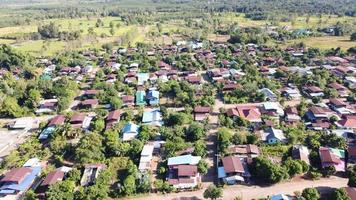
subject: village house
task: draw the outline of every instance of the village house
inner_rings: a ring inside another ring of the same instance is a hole
[[[319,150],[319,154],[321,161],[322,168],[328,167],[331,166],[335,167],[336,171],[340,171],[344,172],[345,170],[345,151],[340,149],[328,148],[324,147],[320,147]]]
[[[226,156],[228,157],[223,157],[221,160],[221,165],[218,169],[218,178],[222,180],[225,183],[231,185],[246,182],[251,175],[248,171],[246,163],[244,168],[243,161],[244,163],[243,159],[235,156]]]
[[[353,130],[356,129],[356,114],[352,114],[354,115],[343,115],[341,119],[341,120],[338,121],[334,124],[336,124],[338,128],[343,129]]]
[[[211,111],[211,108],[210,107],[206,107],[198,106],[194,108],[194,117],[195,121],[203,121],[208,118]]]
[[[317,97],[323,97],[324,95],[323,89],[322,91],[319,87],[315,86],[305,86],[304,88],[303,86],[302,92],[307,96],[310,98]]]
[[[298,88],[296,87],[285,87],[280,90],[280,91],[282,95],[288,99],[293,100],[298,100],[302,97]]]
[[[100,173],[100,172],[106,168],[106,165],[102,164],[88,164],[84,166],[84,171],[82,177],[80,181],[80,185],[83,186],[89,186],[94,183],[94,182]]]
[[[137,76],[137,85],[144,85],[149,79],[149,73],[138,73]]]
[[[91,99],[95,98],[95,96],[100,92],[97,90],[85,90],[83,96],[85,98]]]
[[[130,95],[124,95],[123,97],[122,95],[123,106],[129,106],[127,107],[134,106],[135,103],[134,99],[135,101],[135,97]]]
[[[351,200],[352,200],[356,199],[356,188],[354,187],[346,187],[345,189],[348,196]]]
[[[356,146],[354,145],[350,145],[347,150],[348,159],[347,162],[349,164],[356,164]]]
[[[293,145],[292,150],[292,158],[295,159],[303,161],[307,164],[310,165],[309,156],[309,151],[307,147],[299,144],[297,145]]]
[[[25,131],[29,131],[29,130],[38,128],[39,126],[39,121],[31,117],[24,117],[22,118],[18,118],[13,121],[11,121],[8,125],[9,129],[21,129]]]
[[[267,102],[268,101],[272,101],[270,102],[278,101],[278,96],[272,91],[268,88],[263,88],[259,90],[258,91],[258,92],[263,94],[265,97]]]
[[[234,145],[230,146],[228,152],[233,155],[237,156],[241,158],[254,158],[259,156],[260,154],[260,150],[257,145],[252,144],[248,144],[246,145]]]
[[[199,174],[197,166],[201,158],[200,156],[184,155],[185,156],[180,156],[168,158],[168,175],[167,180],[168,178],[168,183],[177,189],[189,189],[197,187],[200,184],[201,180],[200,174]]]
[[[284,111],[285,115],[284,118],[284,122],[289,125],[295,125],[301,122],[301,118],[298,113],[298,111],[296,107],[287,107]]]
[[[48,113],[52,113],[56,112],[57,108],[58,100],[56,99],[46,99],[41,101],[39,106],[37,110],[35,111],[37,115],[38,114]]]
[[[56,170],[51,172],[43,179],[41,183],[37,189],[37,191],[42,192],[43,192],[47,191],[50,186],[54,184],[63,180],[65,175],[66,174],[62,171],[58,169]]]
[[[90,123],[92,119],[91,117],[87,116],[87,114],[83,113],[76,113],[75,115],[74,113],[69,122],[73,128],[80,128],[85,129],[85,130],[89,128],[90,124]]]
[[[334,89],[339,93],[337,94],[341,97],[346,97],[348,96],[350,91],[344,86],[338,83],[335,82],[328,85],[328,86],[333,89]]]
[[[342,99],[338,98],[332,98],[330,99],[328,104],[330,108],[334,111],[339,114],[351,114],[356,113],[356,112],[355,108],[354,108]]]
[[[262,114],[264,114],[274,118],[279,119],[279,117],[283,117],[284,116],[284,112],[283,108],[280,104],[279,102],[264,102],[262,105],[261,109],[260,109]]]
[[[136,94],[136,105],[138,106],[142,106],[146,105],[146,95],[145,91],[137,91]]]
[[[331,116],[335,115],[333,111],[326,107],[314,106],[311,106],[306,114],[307,119],[308,119],[313,122],[319,121],[322,120],[328,120]]]
[[[284,143],[288,142],[282,130],[273,128],[268,128],[267,130],[262,133],[262,141],[264,141],[269,144]]]
[[[124,125],[124,126],[121,132],[122,132],[122,140],[125,141],[129,141],[135,138],[139,133],[139,126],[138,126],[135,124],[131,122]]]
[[[15,200],[16,199],[20,199],[18,198],[29,189],[34,182],[39,176],[41,172],[41,167],[39,163],[39,160],[35,158],[31,158],[33,159],[28,160],[23,166],[18,168],[14,168],[5,173],[0,180],[0,197],[3,198],[7,196],[13,196]]]
[[[110,111],[106,119],[106,129],[110,129],[111,128],[120,121],[120,110],[112,110],[114,111]]]
[[[226,111],[227,116],[232,117],[240,117],[254,124],[259,124],[262,122],[261,115],[260,111],[259,111],[258,107],[250,105],[244,105],[240,104],[242,105],[238,105],[234,108],[231,108]]]
[[[149,90],[147,95],[146,98],[151,106],[155,106],[159,105],[159,91],[155,90]]]
[[[87,99],[81,102],[81,108],[88,109],[92,109],[96,108],[99,104],[99,101],[96,99]]]
[[[153,156],[154,146],[153,144],[145,144],[141,152],[140,162],[138,168],[140,172],[155,171],[155,169],[152,169],[152,164],[151,166]]]
[[[157,126],[159,127],[163,125],[163,122],[162,115],[159,109],[154,109],[150,111],[146,111],[143,113],[142,122],[143,124],[148,125]]]

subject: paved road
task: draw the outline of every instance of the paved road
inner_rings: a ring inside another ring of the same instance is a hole
[[[280,193],[293,195],[295,191],[301,191],[305,188],[312,187],[316,188],[322,193],[328,192],[334,188],[347,187],[347,178],[333,177],[329,178],[323,178],[319,180],[314,181],[306,180],[296,180],[288,182],[282,183],[268,187],[250,186],[244,186],[240,185],[236,186],[228,186],[224,188],[223,199],[229,200],[233,200],[235,197],[239,196],[247,200],[253,199],[264,198],[268,195],[278,194]],[[199,199],[203,199],[203,195],[204,189],[192,192],[185,192],[168,194],[164,195],[152,194],[151,195],[137,198],[135,199],[154,200],[182,200]]]

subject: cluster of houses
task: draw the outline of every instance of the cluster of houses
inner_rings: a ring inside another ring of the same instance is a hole
[[[139,136],[142,124],[158,127],[164,126],[162,114],[159,107],[161,95],[158,86],[158,82],[166,82],[170,80],[185,81],[197,88],[197,96],[204,82],[209,82],[222,84],[221,90],[224,95],[238,89],[244,89],[238,82],[247,73],[237,67],[238,63],[227,59],[218,61],[216,50],[221,49],[230,49],[232,58],[241,56],[243,50],[224,43],[214,43],[210,49],[202,48],[204,43],[194,42],[154,48],[146,53],[149,57],[158,54],[166,56],[193,50],[192,59],[206,64],[206,71],[178,71],[174,63],[169,63],[163,59],[157,63],[155,71],[145,72],[140,71],[140,63],[121,64],[117,62],[117,56],[123,56],[130,58],[139,50],[135,48],[120,49],[113,54],[108,61],[102,61],[91,52],[82,53],[89,61],[100,60],[100,67],[87,66],[65,67],[58,70],[55,64],[48,60],[41,61],[46,67],[41,75],[42,79],[58,79],[62,76],[68,76],[80,83],[88,76],[86,89],[82,89],[77,98],[79,102],[71,116],[57,115],[50,119],[46,126],[39,135],[38,140],[46,140],[55,132],[56,127],[68,124],[74,129],[86,131],[90,129],[91,123],[96,116],[94,109],[101,107],[109,111],[105,119],[105,128],[110,129],[120,122],[122,110],[113,108],[109,105],[100,105],[98,95],[101,91],[92,88],[92,81],[95,77],[98,68],[108,69],[104,79],[107,84],[114,84],[119,78],[115,72],[120,69],[125,68],[125,73],[122,81],[127,85],[135,89],[133,93],[121,93],[117,96],[122,100],[123,106],[132,109],[136,106],[144,108],[141,123],[129,122],[123,125],[117,136],[123,141],[130,141]],[[321,63],[314,66],[301,67],[297,66],[286,67],[283,59],[279,57],[264,57],[255,63],[262,75],[278,81],[283,86],[276,91],[266,87],[258,90],[265,98],[265,102],[236,104],[226,110],[224,114],[234,120],[239,118],[248,122],[248,130],[258,135],[262,141],[268,144],[284,144],[288,142],[286,134],[276,125],[295,126],[303,122],[308,129],[333,133],[345,138],[351,145],[356,136],[356,104],[349,98],[356,89],[355,66],[356,58],[329,56],[320,60],[314,59],[312,63]],[[247,166],[256,157],[261,153],[259,147],[251,144],[230,146],[228,155],[224,157],[218,157],[217,164],[218,179],[222,182],[227,184],[248,183],[251,176]],[[167,182],[177,189],[198,188],[201,182],[201,177],[197,165],[202,158],[189,154],[168,158],[167,162],[168,168]],[[0,195],[4,196],[23,193],[40,177],[41,165],[34,163],[6,172],[0,182]],[[289,82],[287,78],[275,76],[279,72],[309,76],[317,69],[327,70],[331,75],[338,77],[340,81],[327,84],[327,88],[337,92],[336,97],[327,97],[326,91],[318,87],[316,83],[309,83],[301,87]],[[322,167],[334,166],[337,171],[345,171],[346,163],[356,163],[356,146],[349,145],[348,150],[325,147],[321,147],[319,151]],[[143,147],[138,165],[139,172],[156,171],[162,143],[158,141],[150,141]],[[101,170],[106,169],[104,164],[89,164],[85,166],[80,184],[86,186],[93,183]],[[60,168],[50,173],[41,183],[39,188],[43,191],[54,183],[65,179],[68,168]],[[58,109],[58,98],[42,99],[35,113],[39,115],[50,113],[56,114]],[[20,118],[9,124],[9,128],[29,130],[38,127],[38,122],[32,118]],[[205,121],[212,113],[212,107],[196,105],[193,111],[194,121]],[[295,145],[292,152],[293,158],[302,160],[309,164],[309,150],[304,145]],[[248,44],[245,48],[249,56],[256,56],[260,53],[267,53],[273,49],[258,46],[253,44]],[[283,101],[300,102],[304,97],[309,103],[306,112],[302,115],[295,104],[281,104],[281,97]],[[293,48],[288,48],[284,51],[295,59],[299,59],[306,54],[305,49]],[[317,98],[322,99],[317,103],[310,103]]]

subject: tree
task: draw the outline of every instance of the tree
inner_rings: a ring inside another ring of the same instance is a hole
[[[225,128],[220,128],[218,132],[218,151],[223,153],[227,153],[226,152],[231,143],[231,139],[232,135],[229,129]]]
[[[124,194],[129,196],[130,195],[134,194],[136,190],[136,185],[135,181],[136,181],[134,176],[132,175],[128,175],[125,179],[123,185],[123,190]]]
[[[194,148],[194,152],[192,153],[196,156],[198,156],[205,157],[207,153],[207,149],[206,144],[203,140],[200,140],[196,141]]]
[[[12,97],[8,96],[6,96],[4,100],[2,102],[0,106],[0,113],[1,117],[15,117],[13,118],[21,117],[23,114],[23,110],[18,104],[16,99]]]
[[[93,130],[99,133],[104,130],[105,126],[105,122],[104,119],[100,118],[97,118],[93,124]]]
[[[320,193],[316,190],[318,189],[312,188],[305,188],[302,192],[302,197],[303,197],[308,200],[316,200],[320,199]]]
[[[189,127],[186,132],[186,136],[189,141],[196,141],[202,139],[205,135],[205,131],[203,126],[199,123],[192,123]]]
[[[102,143],[102,136],[96,133],[90,133],[86,135],[80,140],[78,145],[75,150],[75,158],[78,162],[82,164],[99,162],[104,160],[103,148]]]
[[[348,186],[351,187],[356,187],[356,173],[354,172],[350,172],[349,175]]]
[[[32,190],[28,190],[25,195],[23,199],[24,200],[38,200],[36,193],[31,189]]]
[[[48,191],[46,192],[46,196],[48,200],[73,200],[74,198],[74,194],[75,184],[74,182],[69,180],[65,180],[65,181],[58,182],[50,186]]]
[[[277,183],[288,177],[286,170],[279,165],[274,163],[268,159],[264,157],[258,157],[254,159],[252,163],[249,167],[251,173],[255,178],[259,179],[265,183],[269,183],[272,184]]]
[[[350,40],[352,41],[356,41],[356,32],[353,32],[351,35]]]
[[[340,189],[336,189],[332,194],[331,196],[332,198],[330,199],[337,200],[351,200],[351,199],[348,195],[345,189],[343,188],[338,188]]]
[[[109,101],[109,102],[111,105],[113,109],[120,109],[122,107],[123,103],[121,99],[116,97],[111,97]]]
[[[206,161],[202,160],[200,160],[198,164],[198,172],[204,175],[205,174],[207,174],[208,170],[208,163]]]
[[[293,160],[290,158],[288,158],[284,163],[284,165],[288,172],[289,176],[293,177],[293,176],[303,173],[303,167],[301,163],[300,164],[299,160]]]
[[[219,188],[214,185],[211,185],[204,191],[203,196],[206,200],[207,199],[215,200],[222,197],[223,196],[223,192],[221,188]]]

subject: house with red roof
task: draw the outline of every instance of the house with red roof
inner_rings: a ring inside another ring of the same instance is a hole
[[[323,97],[324,95],[324,94],[323,90],[316,86],[306,86],[302,88],[302,92],[307,96],[311,98],[316,97]]]
[[[126,95],[122,96],[123,105],[126,106],[134,106],[135,102],[135,97],[131,95]]]
[[[349,92],[350,92],[346,87],[338,83],[335,82],[328,85],[331,88],[335,89],[338,93],[340,97],[345,97],[349,96]]]
[[[109,113],[106,119],[106,129],[110,129],[111,128],[120,121],[120,118],[121,114],[120,110],[116,110],[109,112]]]
[[[63,180],[65,175],[66,174],[62,171],[60,170],[57,170],[50,172],[42,181],[37,190],[40,192],[44,192],[52,185]]]
[[[208,118],[211,111],[211,108],[209,107],[198,106],[194,108],[194,117],[195,121],[203,121]]]
[[[96,99],[87,99],[81,102],[81,107],[85,109],[93,109],[95,108],[99,105],[99,101]]]
[[[220,164],[218,168],[218,178],[224,182],[225,183],[230,185],[239,183],[244,182],[250,177],[250,174],[247,169],[246,165],[246,163],[244,167],[243,161],[245,159],[235,156],[227,156],[222,158]]]
[[[340,171],[344,172],[345,170],[345,151],[340,149],[328,148],[324,147],[320,147],[319,150],[319,154],[321,161],[322,168],[333,166],[331,167],[335,167],[336,171]]]
[[[227,116],[232,117],[240,117],[252,123],[262,123],[261,114],[258,107],[250,105],[238,105],[234,108],[231,108],[226,111]]]
[[[351,130],[356,129],[356,114],[352,114],[354,115],[343,115],[341,120],[340,120],[335,123],[339,128],[344,129],[349,129]]]

